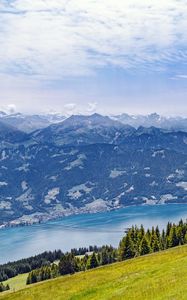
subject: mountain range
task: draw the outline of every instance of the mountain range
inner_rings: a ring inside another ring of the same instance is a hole
[[[187,131],[187,118],[185,117],[177,117],[179,116],[173,117],[168,117],[162,116],[156,113],[154,113],[146,115],[131,115],[123,113],[123,114],[115,116],[112,116],[112,118],[123,123],[124,124],[128,124],[136,128],[140,126],[146,127],[150,127],[152,126],[164,129],[175,130]]]
[[[126,206],[142,204],[187,203],[187,132],[174,128],[169,130],[153,127],[147,127],[141,126],[137,128],[110,117],[94,114],[90,116],[74,116],[61,120],[44,128],[38,128],[32,132],[26,133],[4,121],[4,117],[0,117],[0,225],[7,224],[33,223],[71,214],[94,212],[115,209]]]
[[[18,129],[27,133],[29,133],[37,129],[44,128],[54,123],[60,122],[64,120],[65,118],[63,115],[59,114],[35,114],[31,115],[19,113],[16,113],[8,114],[2,111],[0,111],[0,121],[1,121],[6,124],[17,128]]]
[[[110,115],[110,119],[117,121],[123,124],[129,125],[135,128],[137,128],[141,126],[146,127],[156,127],[164,129],[172,130],[176,130],[187,131],[187,117],[178,117],[180,116],[172,117],[168,117],[162,116],[156,113],[145,115],[132,115],[125,113],[118,115]],[[0,111],[0,120],[7,124],[15,127],[20,130],[29,133],[35,130],[44,128],[52,124],[60,123],[61,122],[68,118],[68,117],[60,113],[33,114],[13,113],[7,113],[3,111]]]

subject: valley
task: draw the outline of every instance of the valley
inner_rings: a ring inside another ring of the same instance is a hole
[[[51,125],[43,129],[39,129],[31,133],[25,133],[8,125],[0,125],[0,134],[1,138],[0,147],[0,227],[34,224],[65,216],[76,214],[108,211],[134,205],[149,205],[178,203],[182,204],[187,203],[187,132],[154,128],[140,127],[136,129],[129,125],[125,125],[108,117],[97,114],[89,116],[72,116],[62,122]]]

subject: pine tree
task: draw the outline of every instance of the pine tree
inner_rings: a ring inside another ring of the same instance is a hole
[[[31,283],[36,283],[38,281],[37,276],[35,271],[32,271],[31,274]]]
[[[184,237],[184,242],[186,245],[187,242],[187,231]]]
[[[152,251],[155,252],[159,251],[160,249],[160,245],[159,240],[156,234],[155,234],[152,245]]]
[[[6,286],[6,290],[10,290],[10,287],[8,283]]]
[[[182,230],[182,226],[180,224],[178,227],[177,225],[176,231],[178,242],[179,245],[183,245],[184,243],[184,238]]]
[[[68,254],[62,256],[62,257],[59,263],[59,271],[61,275],[72,274],[75,272],[75,263],[74,256],[72,254],[68,253]]]
[[[164,230],[162,230],[161,241],[161,248],[162,250],[166,249],[166,235]]]
[[[149,242],[151,238],[151,233],[149,229],[148,229],[146,233],[146,237]]]
[[[51,274],[52,278],[54,278],[58,276],[59,276],[59,269],[57,265],[53,263],[51,267]]]
[[[0,283],[0,292],[3,292],[10,289],[9,285],[7,285],[9,284],[5,285],[2,283]]]
[[[169,237],[170,232],[172,225],[169,221],[167,224],[166,231],[166,237]]]
[[[168,243],[169,247],[174,247],[178,245],[179,245],[179,243],[177,235],[176,227],[177,226],[173,225],[170,230],[170,232],[168,240],[169,244]]]
[[[141,225],[140,230],[140,234],[139,235],[142,240],[143,236],[144,238],[145,232],[143,225]]]
[[[98,267],[98,262],[97,258],[95,254],[95,252],[93,252],[93,253],[89,258],[87,262],[87,269],[90,269]]]
[[[31,273],[29,273],[27,278],[26,283],[27,285],[32,283],[31,280]]]
[[[150,245],[149,245],[148,241],[145,236],[144,236],[140,244],[140,255],[144,255],[150,253],[151,251]]]
[[[102,250],[101,255],[101,265],[105,265],[109,263],[109,260],[106,250]]]
[[[119,247],[119,259],[122,260],[129,259],[135,256],[135,251],[133,242],[131,238],[130,232],[127,233],[127,234],[122,240]]]
[[[159,241],[160,238],[160,231],[158,225],[155,230],[155,232]]]

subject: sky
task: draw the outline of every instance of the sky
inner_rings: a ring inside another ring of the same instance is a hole
[[[89,114],[96,112],[104,114],[117,114],[125,112],[132,114],[144,114],[155,112],[165,115],[180,115],[187,116],[187,0],[181,0],[63,0],[0,0],[0,109],[12,112],[17,111],[28,113],[58,112],[72,114],[80,113]]]

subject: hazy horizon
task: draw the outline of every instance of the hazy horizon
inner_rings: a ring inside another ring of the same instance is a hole
[[[144,116],[148,116],[156,114],[160,116],[160,117],[171,118],[179,117],[183,118],[187,118],[187,114],[183,113],[179,114],[164,114],[154,111],[139,113],[132,112],[122,111],[118,113],[110,112],[112,113],[101,112],[96,109],[89,111],[85,110],[79,111],[77,111],[75,107],[73,110],[70,110],[65,108],[62,110],[56,111],[52,109],[44,110],[28,111],[30,110],[20,110],[18,111],[15,105],[11,104],[9,105],[0,107],[0,112],[6,113],[8,115],[15,115],[21,113],[19,114],[28,115],[45,115],[49,114],[53,115],[62,115],[66,117],[75,116],[75,115],[86,116],[90,116],[94,114],[98,114],[104,116],[114,116],[121,115],[125,114],[132,117]]]

